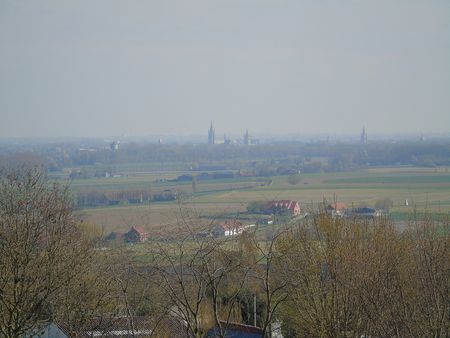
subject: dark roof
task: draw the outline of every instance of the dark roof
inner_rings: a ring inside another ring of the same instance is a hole
[[[367,207],[361,207],[359,208],[353,208],[351,211],[351,212],[356,213],[375,213],[376,211],[375,209]]]
[[[186,326],[183,321],[170,315],[167,315],[159,320],[153,321],[149,318],[144,316],[133,316],[133,330],[131,330],[131,320],[127,317],[105,318],[95,318],[78,331],[77,337],[92,338],[104,337],[125,338],[137,337],[142,338],[151,337],[154,332],[161,333],[168,337],[175,338],[193,338],[187,334]],[[54,323],[66,336],[71,337],[70,331],[63,323],[57,322],[59,323]]]
[[[39,331],[43,329],[47,328],[51,325],[53,325],[57,327],[60,331],[68,337],[70,337],[70,331],[68,327],[62,323],[56,322],[49,322],[47,323],[41,327]],[[35,337],[36,337],[37,332],[35,332],[30,336]]]
[[[109,319],[98,318],[93,320],[82,329],[84,337],[130,337],[140,337],[150,337],[153,331],[153,325],[147,317],[139,316],[135,316],[133,319],[133,329],[132,331],[131,320],[127,317],[121,317]]]
[[[221,322],[222,327],[226,329],[225,337],[230,338],[262,338],[263,330],[258,327],[248,325],[236,323],[228,323],[227,326],[225,322]],[[213,338],[218,337],[219,332],[218,328],[212,328],[207,332],[206,337],[209,338]]]
[[[125,234],[120,232],[112,232],[106,236],[105,239],[105,240],[109,241],[110,240],[122,240],[124,238]]]

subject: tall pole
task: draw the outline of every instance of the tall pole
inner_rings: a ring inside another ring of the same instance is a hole
[[[256,308],[257,310],[256,305],[256,294],[254,294],[254,325],[256,328],[257,324],[257,320],[256,315],[257,311]]]

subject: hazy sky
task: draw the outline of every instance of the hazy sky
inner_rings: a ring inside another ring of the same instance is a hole
[[[358,133],[365,124],[369,133],[450,132],[450,1],[446,0],[329,0],[220,0],[169,0],[71,0],[36,1],[22,0],[0,0],[0,137],[19,136],[90,136],[206,133],[212,119],[218,134],[243,132],[247,128],[254,133]]]

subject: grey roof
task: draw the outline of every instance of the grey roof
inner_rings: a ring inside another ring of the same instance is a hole
[[[154,331],[156,331],[172,338],[192,338],[187,334],[186,326],[182,321],[172,316],[167,315],[158,321],[151,320],[149,317],[141,316],[133,316],[131,321],[129,317],[101,318],[94,319],[78,331],[77,337],[94,338],[102,337],[127,338],[137,337],[142,338],[151,337]],[[72,337],[60,322],[56,325],[69,337]]]

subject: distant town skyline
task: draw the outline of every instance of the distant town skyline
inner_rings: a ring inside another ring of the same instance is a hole
[[[151,135],[204,135],[210,122],[214,120],[216,139],[229,135],[243,135],[248,128],[252,135],[263,134],[283,135],[342,134],[359,135],[364,125],[368,134],[450,133],[450,2],[441,0],[418,1],[358,0],[341,1],[289,0],[282,3],[265,0],[216,0],[127,2],[108,0],[68,2],[5,0],[0,3],[0,137],[109,137],[113,135],[140,137]]]

